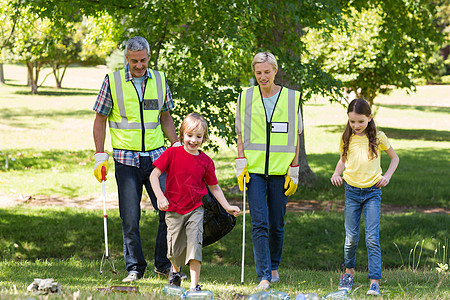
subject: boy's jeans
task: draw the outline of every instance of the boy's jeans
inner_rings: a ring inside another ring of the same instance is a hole
[[[381,197],[381,189],[374,186],[367,188],[359,188],[351,186],[344,182],[345,188],[345,223],[346,235],[344,248],[345,268],[355,268],[356,249],[359,239],[359,229],[362,210],[364,212],[365,234],[366,247],[368,252],[368,278],[373,279],[381,279],[381,252],[379,240],[380,209]]]

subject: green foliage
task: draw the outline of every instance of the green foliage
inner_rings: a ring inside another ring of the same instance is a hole
[[[348,92],[352,91],[358,96],[366,99],[372,104],[377,95],[388,93],[391,86],[414,91],[415,87],[413,79],[417,77],[431,78],[437,63],[433,63],[432,55],[436,52],[442,37],[435,28],[432,21],[434,10],[423,1],[371,1],[358,7],[358,2],[343,16],[347,26],[347,30],[337,29],[330,33],[322,30],[310,30],[304,38],[312,55],[308,59],[319,61],[327,71],[340,80]]]

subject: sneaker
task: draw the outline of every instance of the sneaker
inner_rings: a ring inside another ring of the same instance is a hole
[[[154,272],[158,274],[159,275],[167,277],[169,276],[170,268],[170,267],[167,269],[159,269],[155,267]],[[182,281],[183,280],[187,279],[187,275],[184,273],[180,271],[179,273],[181,277]]]
[[[338,288],[340,290],[345,290],[349,291],[353,288],[352,287],[354,279],[354,275],[352,274],[346,273],[342,275],[341,276]]]
[[[121,281],[124,282],[132,282],[140,279],[141,277],[138,273],[134,272],[130,272],[127,277],[126,277]]]
[[[278,272],[276,271],[274,276],[274,271],[272,271],[272,274],[271,283],[275,283],[279,281],[280,281],[280,277]]]
[[[372,283],[369,290],[368,289],[367,295],[369,295],[380,296],[381,294],[379,287],[380,286],[376,283]]]
[[[270,289],[270,282],[266,281],[261,281],[256,288],[258,290],[266,290]]]
[[[198,285],[197,283],[196,287],[192,288],[190,288],[190,291],[201,291],[201,289],[202,285]]]
[[[180,286],[181,284],[181,277],[179,272],[173,272],[171,267],[168,278],[168,281],[169,285]]]

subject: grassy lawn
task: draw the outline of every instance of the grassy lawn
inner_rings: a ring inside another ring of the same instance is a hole
[[[39,89],[40,95],[31,95],[24,81],[26,77],[25,68],[14,65],[5,65],[5,75],[8,83],[0,87],[0,152],[9,152],[9,171],[5,171],[4,156],[0,156],[0,194],[18,199],[42,195],[54,195],[72,198],[87,199],[99,196],[99,186],[92,175],[94,148],[92,134],[93,112],[92,107],[103,78],[107,71],[105,68],[69,68],[61,91],[51,87],[51,76],[47,79],[46,84]],[[375,107],[377,124],[388,136],[392,145],[399,155],[400,164],[389,185],[383,189],[383,202],[397,205],[450,207],[448,180],[450,176],[450,117],[450,86],[418,87],[418,94],[408,95],[401,91],[394,91],[390,96],[380,96]],[[330,103],[325,99],[316,99],[304,105],[306,150],[310,166],[319,179],[313,188],[300,186],[290,201],[302,199],[312,200],[343,201],[343,190],[333,187],[329,181],[339,157],[338,152],[339,139],[347,119],[344,107],[337,103]],[[215,161],[220,184],[228,191],[227,196],[237,198],[241,196],[231,192],[236,184],[234,170],[235,147],[223,146],[218,154],[210,153]],[[114,181],[113,163],[110,170],[107,192],[113,195],[117,192]],[[382,153],[383,170],[387,169],[389,162],[387,155]],[[105,143],[107,151],[111,152],[109,132]]]
[[[0,298],[13,294],[14,285],[20,295],[25,294],[26,286],[36,278],[53,278],[61,284],[66,298],[78,290],[82,291],[83,299],[91,295],[97,298],[101,296],[95,289],[112,285],[121,285],[121,279],[126,276],[122,252],[121,222],[117,210],[108,211],[108,226],[110,253],[119,274],[114,276],[107,265],[103,274],[99,275],[100,263],[104,247],[102,211],[71,208],[19,206],[10,209],[0,209],[0,229],[2,236],[0,243]],[[390,299],[443,299],[450,296],[450,282],[448,278],[448,271],[439,273],[436,269],[439,263],[448,263],[448,215],[403,214],[383,216],[381,226],[381,241],[383,256],[383,278],[381,282],[383,294]],[[337,289],[343,257],[342,252],[344,235],[342,214],[334,212],[295,213],[289,212],[286,218],[286,235],[280,273],[282,281],[273,285],[273,289],[285,291],[292,297],[301,292],[314,292],[322,296]],[[240,218],[234,230],[215,244],[204,248],[201,281],[205,288],[213,291],[217,299],[232,299],[233,293],[252,294],[257,281],[254,269],[250,230],[246,230],[245,285],[240,285],[242,218]],[[153,212],[144,211],[141,222],[142,242],[149,265],[145,278],[138,282],[142,298],[162,298],[161,291],[167,280],[152,273],[155,231],[158,219]],[[357,274],[352,298],[363,299],[368,288],[367,269],[367,257],[362,236],[357,257]],[[182,283],[183,287],[188,288],[188,281]],[[246,227],[250,229],[250,221],[248,217]]]
[[[5,156],[0,156],[0,196],[21,199],[43,195],[72,198],[82,202],[101,195],[101,187],[92,175],[94,148],[92,134],[92,124],[95,116],[92,107],[104,76],[108,71],[104,68],[69,68],[61,90],[53,89],[51,76],[39,90],[40,95],[31,95],[25,85],[26,72],[23,66],[5,65],[6,85],[0,86],[0,153],[9,153],[9,169],[5,169]],[[116,277],[109,272],[99,275],[100,262],[103,249],[102,211],[73,208],[20,206],[0,209],[0,299],[29,297],[25,288],[36,278],[53,278],[63,286],[62,298],[77,298],[72,295],[80,291],[80,298],[103,298],[96,288],[119,284],[125,275],[122,251],[121,222],[117,210],[110,210],[108,223],[111,254],[119,273]],[[448,179],[450,175],[450,86],[418,87],[418,94],[408,95],[401,91],[377,98],[375,119],[379,128],[385,131],[400,158],[400,164],[389,185],[383,189],[383,202],[394,205],[450,207]],[[438,263],[449,264],[448,252],[450,225],[449,214],[426,215],[413,212],[381,216],[381,237],[383,268],[382,292],[387,299],[450,299],[449,271],[438,272]],[[332,210],[330,212],[288,213],[286,219],[286,236],[280,273],[283,279],[272,288],[287,292],[293,299],[298,292],[315,292],[321,296],[336,289],[343,260],[343,214]],[[290,201],[311,200],[343,202],[343,190],[332,186],[329,180],[339,157],[338,151],[339,139],[346,121],[345,109],[338,103],[331,104],[325,99],[318,99],[304,105],[305,139],[309,165],[318,177],[317,185],[312,188],[300,186]],[[246,276],[244,286],[240,285],[242,217],[234,230],[222,240],[204,249],[201,283],[219,299],[232,299],[235,293],[252,294],[257,280],[254,269],[250,232],[250,218],[247,218]],[[129,298],[162,298],[161,290],[167,279],[153,275],[151,266],[157,220],[153,211],[143,211],[142,218],[143,247],[150,266],[145,278],[137,283],[141,294]],[[240,194],[233,194],[236,185],[234,169],[235,148],[223,146],[218,154],[210,153],[216,163],[217,175],[229,198],[241,198]],[[363,299],[368,288],[366,252],[362,233],[357,258],[358,271],[352,298]],[[109,197],[116,198],[114,167],[110,160],[110,170],[106,187]],[[387,155],[382,154],[382,164],[385,171],[389,162]],[[112,153],[108,133],[105,150]],[[124,298],[120,293],[107,298]]]

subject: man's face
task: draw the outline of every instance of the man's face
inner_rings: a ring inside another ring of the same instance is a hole
[[[148,65],[150,57],[149,53],[148,55],[146,48],[142,50],[138,51],[128,51],[126,57],[128,64],[129,64],[131,73],[133,77],[139,78],[145,75]]]

